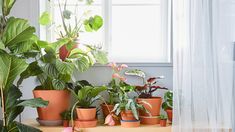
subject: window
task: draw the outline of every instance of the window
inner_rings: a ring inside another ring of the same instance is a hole
[[[86,4],[80,1],[78,5],[79,9],[78,13],[82,13],[86,10],[91,10],[95,14],[103,16],[104,20],[104,24],[103,29],[99,31],[94,33],[81,33],[79,42],[87,44],[102,44],[109,54],[110,61],[130,63],[169,63],[171,59],[171,37],[170,32],[171,28],[170,1],[171,0],[94,0],[93,4],[89,6],[85,5]],[[54,2],[51,6],[50,10],[53,15],[53,20],[55,20],[55,26],[61,23],[59,15],[59,10],[58,3]],[[47,28],[51,30],[47,32],[47,39],[51,40],[55,40],[57,37],[54,26]],[[75,10],[76,0],[68,0],[68,4],[71,10]]]

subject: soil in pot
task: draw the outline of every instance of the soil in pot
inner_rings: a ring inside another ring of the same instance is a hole
[[[160,126],[162,127],[166,127],[167,121],[165,118],[164,120],[160,120]]]
[[[78,116],[78,120],[83,121],[91,121],[96,119],[96,108],[95,107],[93,108],[76,108],[77,116]]]
[[[53,121],[58,120],[62,120],[60,114],[61,113],[68,109],[70,105],[70,92],[66,90],[34,90],[33,93],[35,98],[41,98],[44,100],[49,101],[49,103],[47,107],[43,108],[37,108],[38,116],[39,116],[39,120],[48,120]]]
[[[131,110],[126,110],[128,111],[122,111],[121,114],[121,119],[124,121],[135,121],[136,119],[133,114]]]
[[[172,109],[167,109],[166,111],[168,118],[169,121],[172,122]]]

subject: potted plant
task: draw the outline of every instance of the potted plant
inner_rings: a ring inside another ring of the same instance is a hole
[[[76,48],[81,47],[82,48],[84,44],[82,44],[78,41],[80,38],[80,33],[85,32],[95,32],[99,30],[103,25],[103,20],[101,16],[97,15],[92,16],[88,13],[92,11],[84,11],[81,16],[78,16],[79,13],[77,13],[79,4],[77,3],[73,12],[69,8],[68,10],[67,0],[63,2],[60,1],[62,0],[58,0],[59,9],[60,11],[60,15],[59,17],[61,18],[62,24],[56,25],[53,23],[54,25],[52,26],[57,27],[56,32],[59,36],[58,40],[66,38],[67,39],[69,39],[69,41],[60,47],[59,51],[59,55],[60,59],[64,61],[71,53],[72,50]],[[43,25],[48,25],[52,23],[51,20],[49,12],[45,12],[41,15],[40,19],[40,23]],[[87,4],[88,5],[92,4],[93,1],[89,0],[86,0]],[[84,0],[80,0],[81,3]],[[53,3],[55,1],[49,1]],[[103,54],[96,52],[99,54]]]
[[[108,85],[108,89],[106,90],[109,96],[107,101],[105,102],[108,104],[103,103],[102,105],[101,103],[101,106],[103,113],[104,118],[111,113],[109,112],[112,111],[114,107],[115,104],[119,101],[118,98],[118,94],[120,90],[120,84],[124,81],[126,81],[126,78],[121,76],[121,71],[126,68],[128,67],[128,66],[124,64],[118,65],[115,63],[113,62],[107,65],[112,68],[112,79],[110,83]],[[118,125],[118,122],[117,123]]]
[[[162,105],[162,108],[166,111],[169,121],[172,122],[172,115],[173,101],[173,92],[171,91],[167,91],[164,96],[164,101]]]
[[[35,88],[33,92],[35,98],[40,97],[45,100],[49,101],[49,105],[45,108],[38,108],[38,121],[47,121],[57,122],[59,123],[54,125],[61,125],[62,121],[60,113],[68,109],[70,102],[70,92],[68,89],[68,84],[71,80],[74,71],[78,71],[83,72],[87,70],[96,63],[107,64],[107,57],[106,52],[102,51],[102,47],[92,46],[84,44],[80,44],[79,48],[73,48],[74,44],[74,40],[77,39],[78,35],[72,35],[69,33],[73,32],[73,34],[77,34],[81,31],[77,29],[74,31],[70,30],[66,31],[67,35],[62,35],[57,41],[52,43],[44,41],[36,41],[34,49],[39,52],[38,56],[34,57],[35,59],[21,75],[20,81],[17,84],[21,84],[22,80],[32,76],[36,76],[38,81],[41,84]],[[40,23],[45,25],[49,23],[49,16],[44,13],[40,18]],[[61,57],[61,49],[65,44],[70,50],[66,57]],[[62,17],[63,21],[65,21],[66,17],[62,15],[69,11],[66,8],[67,4],[65,4],[65,8],[61,9]],[[97,31],[100,27],[95,27]],[[84,26],[87,24],[79,23]],[[65,24],[63,27],[67,29]],[[87,27],[92,25],[92,24]]]
[[[160,120],[160,126],[162,127],[166,127],[167,121],[167,116],[162,114],[162,115],[159,116]]]
[[[23,124],[15,120],[18,116],[18,115],[22,113],[25,107],[30,107],[34,108],[39,107],[43,107],[47,106],[48,102],[44,101],[40,98],[30,99],[19,99],[23,96],[18,86],[16,86],[14,82],[17,81],[17,77],[28,67],[27,59],[33,57],[35,54],[31,54],[33,50],[34,41],[36,37],[34,33],[35,33],[35,28],[29,25],[28,20],[12,17],[8,17],[13,6],[15,1],[4,0],[0,2],[0,62],[1,67],[0,70],[0,81],[1,111],[2,117],[0,121],[0,129],[2,132],[9,131],[17,131],[32,132],[30,131],[36,132],[40,132],[40,130]]]
[[[138,104],[135,100],[136,99],[131,99],[128,95],[129,92],[133,91],[134,87],[130,87],[129,85],[125,84],[120,86],[121,91],[119,93],[119,99],[120,99],[118,103],[114,106],[113,112],[117,115],[121,114],[121,125],[124,127],[138,127],[140,125],[139,116],[139,110],[144,110],[142,111],[148,112],[143,106],[142,104]]]
[[[61,117],[63,121],[63,126],[65,127],[69,127],[69,124],[71,123],[69,123],[71,119],[71,111],[69,110],[67,110],[61,113]]]
[[[138,103],[143,105],[150,113],[150,115],[144,111],[140,111],[140,119],[142,124],[158,124],[159,122],[158,116],[160,115],[160,111],[161,107],[162,99],[161,97],[157,97],[153,96],[153,93],[158,90],[161,89],[167,89],[167,88],[156,85],[158,81],[158,79],[162,79],[163,78],[162,76],[158,77],[153,77],[146,80],[145,79],[146,76],[144,72],[140,70],[130,70],[125,72],[126,76],[127,75],[137,76],[142,78],[144,85],[142,86],[137,86],[136,85],[135,90],[138,95],[137,101]],[[146,102],[151,105],[145,105],[147,104],[142,102]]]
[[[75,122],[75,126],[80,128],[80,127],[84,128],[91,127],[95,127],[97,123],[96,114],[97,111],[95,106],[94,105],[95,101],[96,101],[101,97],[99,94],[107,89],[105,86],[101,86],[97,87],[93,86],[88,82],[84,80],[82,81],[78,81],[72,86],[73,90],[71,90],[75,98],[76,102],[73,107],[72,112],[76,107],[77,119]]]

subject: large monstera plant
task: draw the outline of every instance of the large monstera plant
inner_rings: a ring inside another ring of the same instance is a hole
[[[28,66],[26,59],[31,57],[35,57],[37,54],[34,50],[34,46],[37,38],[34,34],[35,28],[30,26],[26,20],[18,18],[10,17],[6,17],[9,15],[10,11],[14,4],[16,0],[2,0],[0,3],[0,52],[0,93],[1,101],[2,117],[2,121],[0,121],[0,132],[16,132],[20,131],[27,132],[36,132],[40,130],[27,126],[15,121],[16,117],[23,111],[24,107],[28,106],[33,108],[38,107],[44,107],[49,103],[39,98],[25,100],[19,99],[22,95],[21,91],[20,91],[19,87],[15,86],[13,82],[17,81],[17,76],[19,76]]]

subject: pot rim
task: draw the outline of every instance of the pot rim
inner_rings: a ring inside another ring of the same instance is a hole
[[[76,107],[76,109],[85,110],[92,110],[97,108],[95,107],[84,108],[82,107]]]
[[[129,123],[134,122],[140,122],[140,120],[121,120],[121,122],[131,122]]]
[[[156,97],[146,98],[142,98],[138,97],[137,100],[139,99],[142,100],[150,100],[157,99],[161,99],[163,98],[158,96]]]
[[[65,89],[62,90],[31,90],[34,92],[53,92],[57,91],[60,92],[58,91],[62,92],[61,91],[65,92],[63,91],[70,92],[69,90]]]

